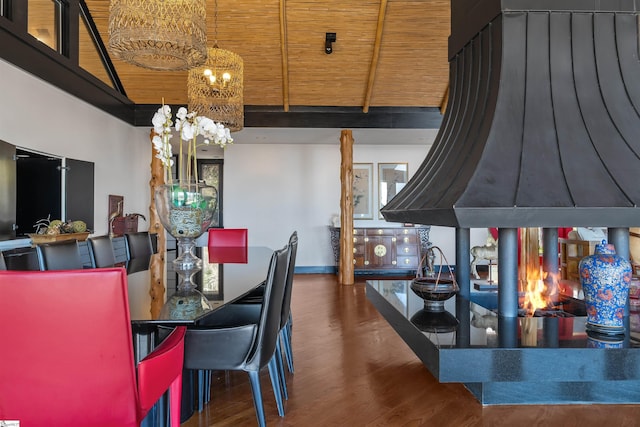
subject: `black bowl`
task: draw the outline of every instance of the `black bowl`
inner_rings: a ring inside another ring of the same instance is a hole
[[[438,333],[456,332],[459,322],[457,318],[447,311],[439,312],[435,312],[425,309],[417,311],[410,319],[410,322],[423,332]]]
[[[444,302],[456,294],[459,289],[455,281],[447,278],[417,278],[412,281],[411,286],[410,286],[413,292],[424,300],[425,308],[430,311],[444,311]]]

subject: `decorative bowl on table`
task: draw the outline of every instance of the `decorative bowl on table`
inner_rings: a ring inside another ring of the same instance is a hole
[[[81,232],[79,233],[71,233],[49,234],[34,234],[36,233],[27,234],[31,240],[33,245],[69,240],[85,241],[88,237],[90,233],[88,232]]]
[[[436,246],[432,246],[428,252],[421,259],[419,268],[416,272],[416,277],[411,283],[410,287],[413,292],[424,300],[424,309],[433,312],[440,312],[444,311],[444,302],[456,294],[459,290],[459,288],[452,270],[447,261],[442,250]],[[426,277],[422,277],[422,268],[423,264],[426,260],[428,254],[437,251],[440,255],[440,266],[446,265],[450,272],[443,274],[440,270],[437,275]]]
[[[410,286],[412,291],[424,300],[424,308],[429,311],[438,312],[444,311],[444,302],[455,295],[459,289],[457,283],[453,279],[438,277],[433,278],[429,277],[423,277],[419,278],[416,278],[412,281]]]
[[[48,217],[38,220],[34,225],[36,233],[27,234],[31,240],[33,245],[70,240],[85,241],[88,237],[90,233],[85,222],[80,220],[70,221],[72,220],[64,221],[57,219],[51,220],[49,215]]]

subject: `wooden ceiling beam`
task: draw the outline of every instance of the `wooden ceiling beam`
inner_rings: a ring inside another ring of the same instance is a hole
[[[443,97],[440,106],[440,111],[442,115],[444,115],[448,106],[450,84],[448,83]]]
[[[363,106],[363,112],[367,113],[369,109],[378,63],[380,49],[387,5],[387,0],[381,0],[377,24],[376,34],[369,73],[367,84],[365,99]]]
[[[279,4],[280,10],[280,28],[281,50],[282,72],[283,102],[283,108],[285,112],[289,112],[289,85],[288,62],[288,56],[287,52],[288,50],[286,26],[287,26],[286,19],[286,0],[280,0]]]

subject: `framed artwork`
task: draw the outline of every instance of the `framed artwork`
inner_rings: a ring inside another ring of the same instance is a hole
[[[353,163],[353,219],[373,219],[373,163]]]
[[[218,198],[217,205],[212,222],[211,227],[222,227],[223,189],[223,159],[198,159],[198,177],[207,184],[215,187],[218,193]]]
[[[383,207],[405,186],[408,180],[408,163],[378,163],[379,203],[378,211],[379,215],[379,218],[383,218],[379,211]]]
[[[108,203],[109,207],[108,218],[110,219],[117,216],[122,216],[124,211],[123,202],[123,196],[117,195],[108,195]]]

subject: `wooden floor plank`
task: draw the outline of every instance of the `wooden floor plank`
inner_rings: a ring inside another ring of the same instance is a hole
[[[285,402],[286,417],[279,418],[266,369],[262,376],[262,389],[268,426],[292,427],[339,426],[388,427],[449,426],[546,426],[581,427],[640,426],[640,405],[581,405],[547,406],[535,405],[482,407],[461,384],[440,384],[366,299],[363,278],[358,278],[354,286],[340,286],[334,275],[295,275],[292,301],[295,374],[287,376],[289,400]],[[197,413],[184,423],[183,427],[257,426],[247,374],[240,372],[215,372],[212,387],[212,400],[201,413]]]

